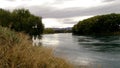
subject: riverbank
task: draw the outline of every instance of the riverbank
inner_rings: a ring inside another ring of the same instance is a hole
[[[47,47],[38,46],[40,47],[32,46],[32,43],[29,39],[28,41],[29,37],[26,35],[21,33],[17,33],[7,28],[4,28],[0,26],[0,53],[1,51],[0,60],[0,68],[73,68],[73,66],[68,62],[61,58],[55,57],[53,54],[52,49],[46,48]]]

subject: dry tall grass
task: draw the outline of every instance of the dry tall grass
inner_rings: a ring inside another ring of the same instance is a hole
[[[23,34],[19,33],[15,33],[15,32],[10,30],[6,28],[0,27],[0,68],[72,68],[73,66],[68,63],[64,60],[60,58],[54,57],[52,53],[52,50],[51,49],[40,46],[41,47],[36,47],[31,45],[31,41],[29,41],[27,36]]]

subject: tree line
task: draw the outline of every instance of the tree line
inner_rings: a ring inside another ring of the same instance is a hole
[[[29,12],[29,10],[25,9],[16,9],[11,12],[7,10],[1,9],[0,10],[0,25],[4,27],[9,27],[9,28],[19,32],[20,31],[21,33],[21,31],[26,33],[30,35],[35,35],[42,34],[44,29],[44,25],[42,23],[42,17],[39,17],[34,15]],[[35,25],[37,28],[34,28]]]
[[[44,34],[48,34],[59,33],[71,33],[72,31],[71,27],[67,28],[45,28],[44,30]]]
[[[73,26],[72,30],[73,34],[84,35],[100,34],[109,34],[117,32],[120,32],[120,14],[110,13],[112,14],[100,15],[96,16],[86,19],[82,21],[80,21],[76,24]]]

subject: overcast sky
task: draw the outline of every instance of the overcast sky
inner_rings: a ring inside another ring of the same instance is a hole
[[[42,20],[46,28],[49,27],[71,27],[79,21],[93,16],[98,15],[112,13],[120,13],[120,0],[0,0],[0,8],[8,9],[11,10],[20,8],[24,8],[29,9],[31,13],[36,15],[38,16],[42,16],[43,18],[43,20]]]

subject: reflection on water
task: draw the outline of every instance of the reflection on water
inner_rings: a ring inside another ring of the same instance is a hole
[[[37,46],[41,45],[41,40],[40,42],[41,36],[37,35],[32,37],[33,45],[33,46]]]
[[[43,35],[41,40],[40,40],[43,46],[48,46],[54,48],[54,53],[56,56],[60,56],[66,58],[78,66],[81,65],[85,65],[89,66],[89,65],[93,68],[99,68],[97,67],[104,68],[120,68],[120,62],[119,64],[120,60],[120,36],[74,36],[70,33],[65,33],[67,34],[49,34]]]
[[[46,46],[55,47],[60,44],[59,43],[59,41],[60,43],[59,38],[58,36],[60,35],[56,34],[51,34],[47,35],[47,34],[43,36],[41,41],[42,43],[42,45]],[[54,36],[51,36],[52,35]]]

